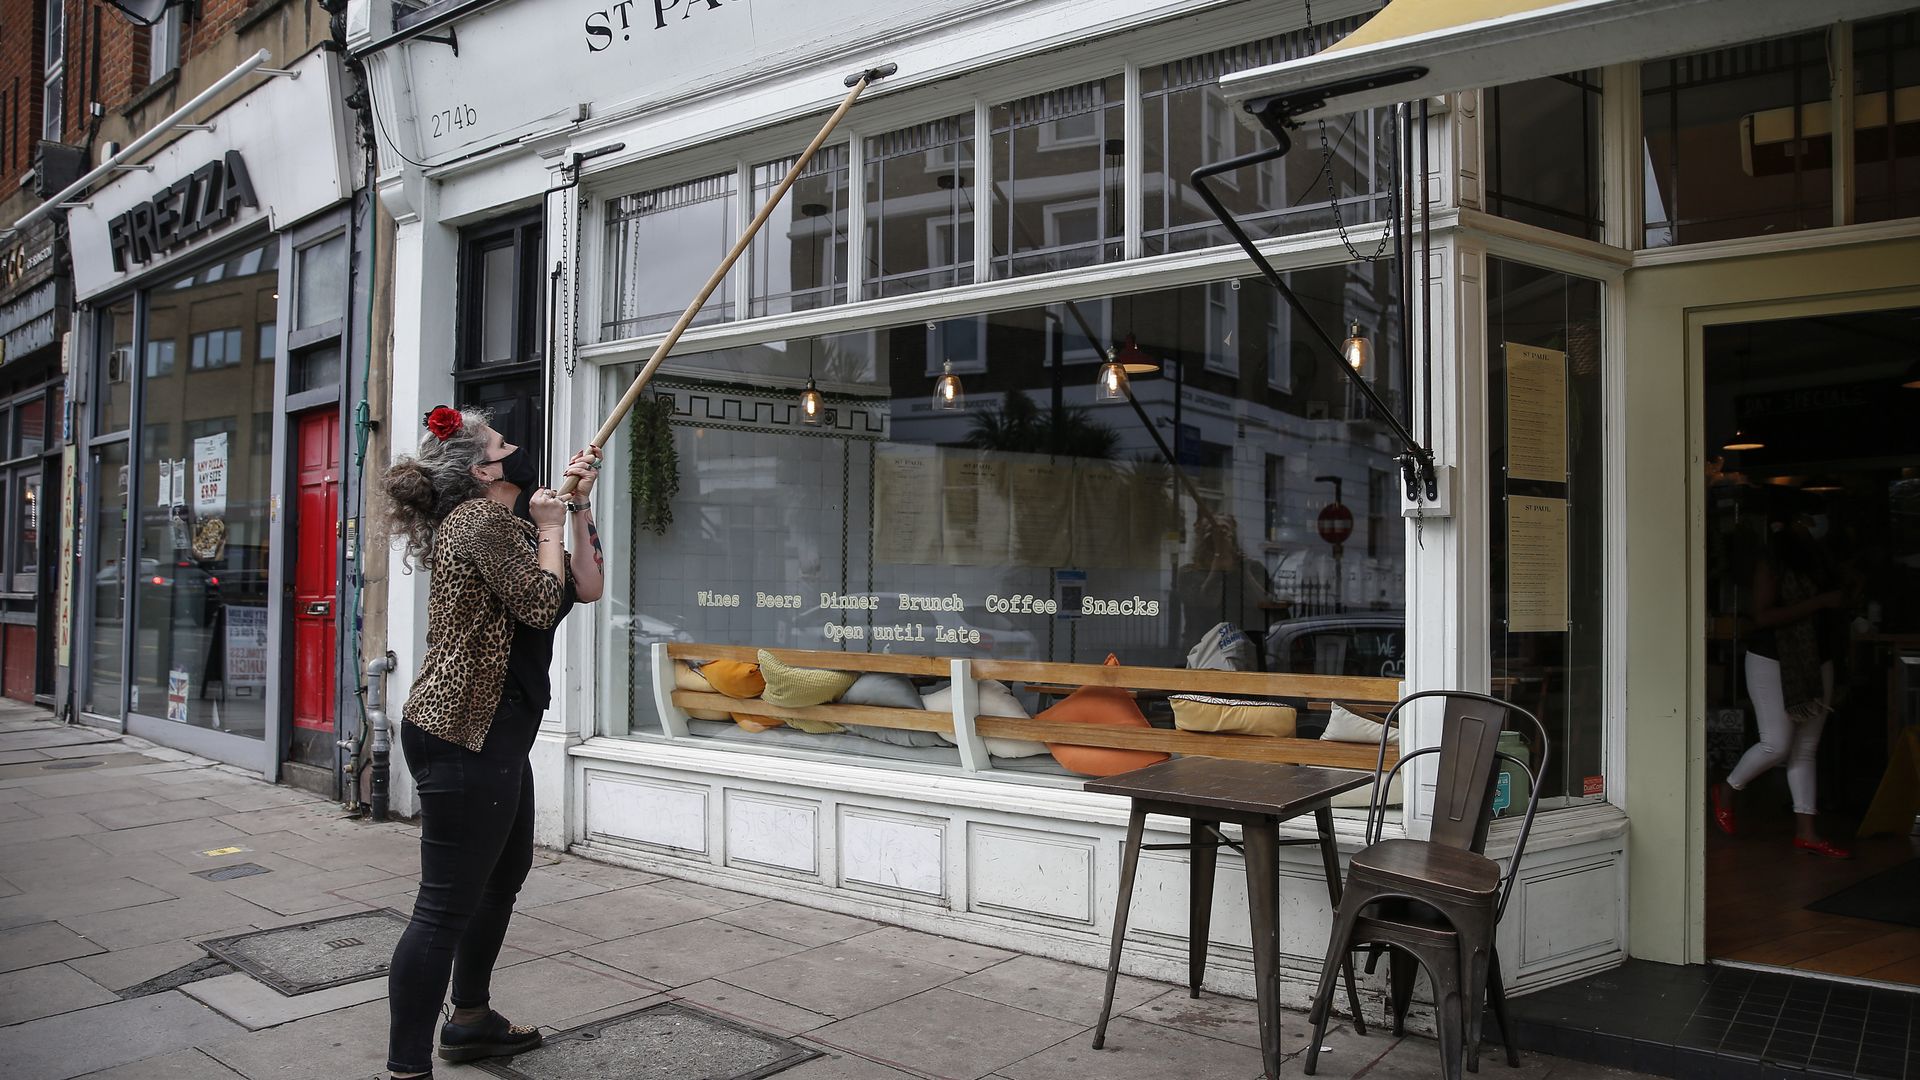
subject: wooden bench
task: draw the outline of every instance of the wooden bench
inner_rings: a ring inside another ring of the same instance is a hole
[[[1098,686],[1167,693],[1198,693],[1230,697],[1270,699],[1296,707],[1302,717],[1330,711],[1333,702],[1376,717],[1389,709],[1402,693],[1397,679],[1278,673],[1254,673],[1010,660],[946,658],[874,653],[767,649],[782,662],[803,667],[859,672],[883,672],[929,679],[950,679],[956,688],[952,712],[831,704],[800,708],[779,707],[760,700],[674,689],[674,663],[685,660],[733,660],[756,663],[759,651],[754,647],[687,643],[655,643],[652,654],[657,701],[667,735],[687,735],[687,710],[712,711],[781,719],[798,719],[942,733],[955,739],[967,769],[991,768],[983,739],[1005,738],[1084,746],[1145,750],[1204,757],[1372,770],[1379,752],[1375,744],[1093,725],[980,714],[973,680],[998,680],[1009,685]],[[1399,755],[1390,747],[1389,767]]]

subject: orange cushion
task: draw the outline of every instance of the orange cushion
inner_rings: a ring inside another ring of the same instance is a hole
[[[1039,714],[1037,719],[1108,726],[1147,728],[1151,726],[1127,690],[1113,687],[1082,686],[1057,704]],[[1049,743],[1048,748],[1061,766],[1077,774],[1093,777],[1105,777],[1142,768],[1168,760],[1170,755],[1163,752],[1081,746]],[[1107,665],[1118,665],[1118,658],[1109,654]]]
[[[727,660],[717,660],[702,665],[698,671],[716,691],[730,697],[745,699],[759,697],[765,690],[765,681],[756,664]]]
[[[701,675],[699,670],[692,667],[684,661],[676,661],[674,665],[674,685],[675,689],[704,693],[715,693],[714,687]],[[729,714],[723,712],[688,708],[687,713],[690,718],[712,721],[727,720]]]

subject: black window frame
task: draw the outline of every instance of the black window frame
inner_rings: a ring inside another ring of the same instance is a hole
[[[543,212],[535,210],[490,220],[461,231],[456,290],[456,334],[453,379],[455,404],[464,405],[511,399],[517,411],[512,426],[521,430],[502,430],[503,436],[526,447],[541,474],[545,475],[547,396],[547,313],[543,274],[545,225]],[[483,363],[479,357],[484,329],[484,265],[487,254],[504,246],[511,247],[514,279],[510,292],[514,303],[511,359],[502,363]]]

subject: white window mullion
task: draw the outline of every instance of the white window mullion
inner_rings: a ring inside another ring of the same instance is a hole
[[[865,151],[862,133],[857,130],[850,130],[847,135],[848,142],[847,235],[846,265],[847,278],[847,303],[853,303],[863,299],[866,273],[865,240],[866,187],[865,166]]]
[[[749,293],[756,256],[750,243],[729,272],[733,309],[732,317],[724,321],[738,321],[747,317],[751,301]],[[742,237],[759,208],[756,203],[753,180],[753,167],[750,160],[743,158],[736,163],[736,188],[742,195],[735,200],[735,237]]]
[[[992,151],[991,108],[985,99],[976,98],[974,105],[974,212],[975,282],[986,282],[992,279],[991,253],[993,237],[992,228],[997,208],[993,194],[994,165]]]
[[[1855,219],[1855,180],[1857,173],[1854,154],[1855,129],[1855,77],[1853,24],[1842,22],[1831,27],[1828,37],[1829,67],[1832,81],[1831,96],[1831,168],[1832,224],[1836,226],[1851,224]]]
[[[1123,139],[1122,175],[1124,217],[1123,238],[1123,259],[1137,259],[1144,255],[1144,201],[1142,148],[1144,143],[1144,109],[1142,99],[1140,66],[1130,61],[1124,71]]]

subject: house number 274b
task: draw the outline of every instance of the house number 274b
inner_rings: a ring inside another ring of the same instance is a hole
[[[432,137],[437,139],[455,131],[478,125],[477,110],[471,104],[461,104],[431,114]]]

